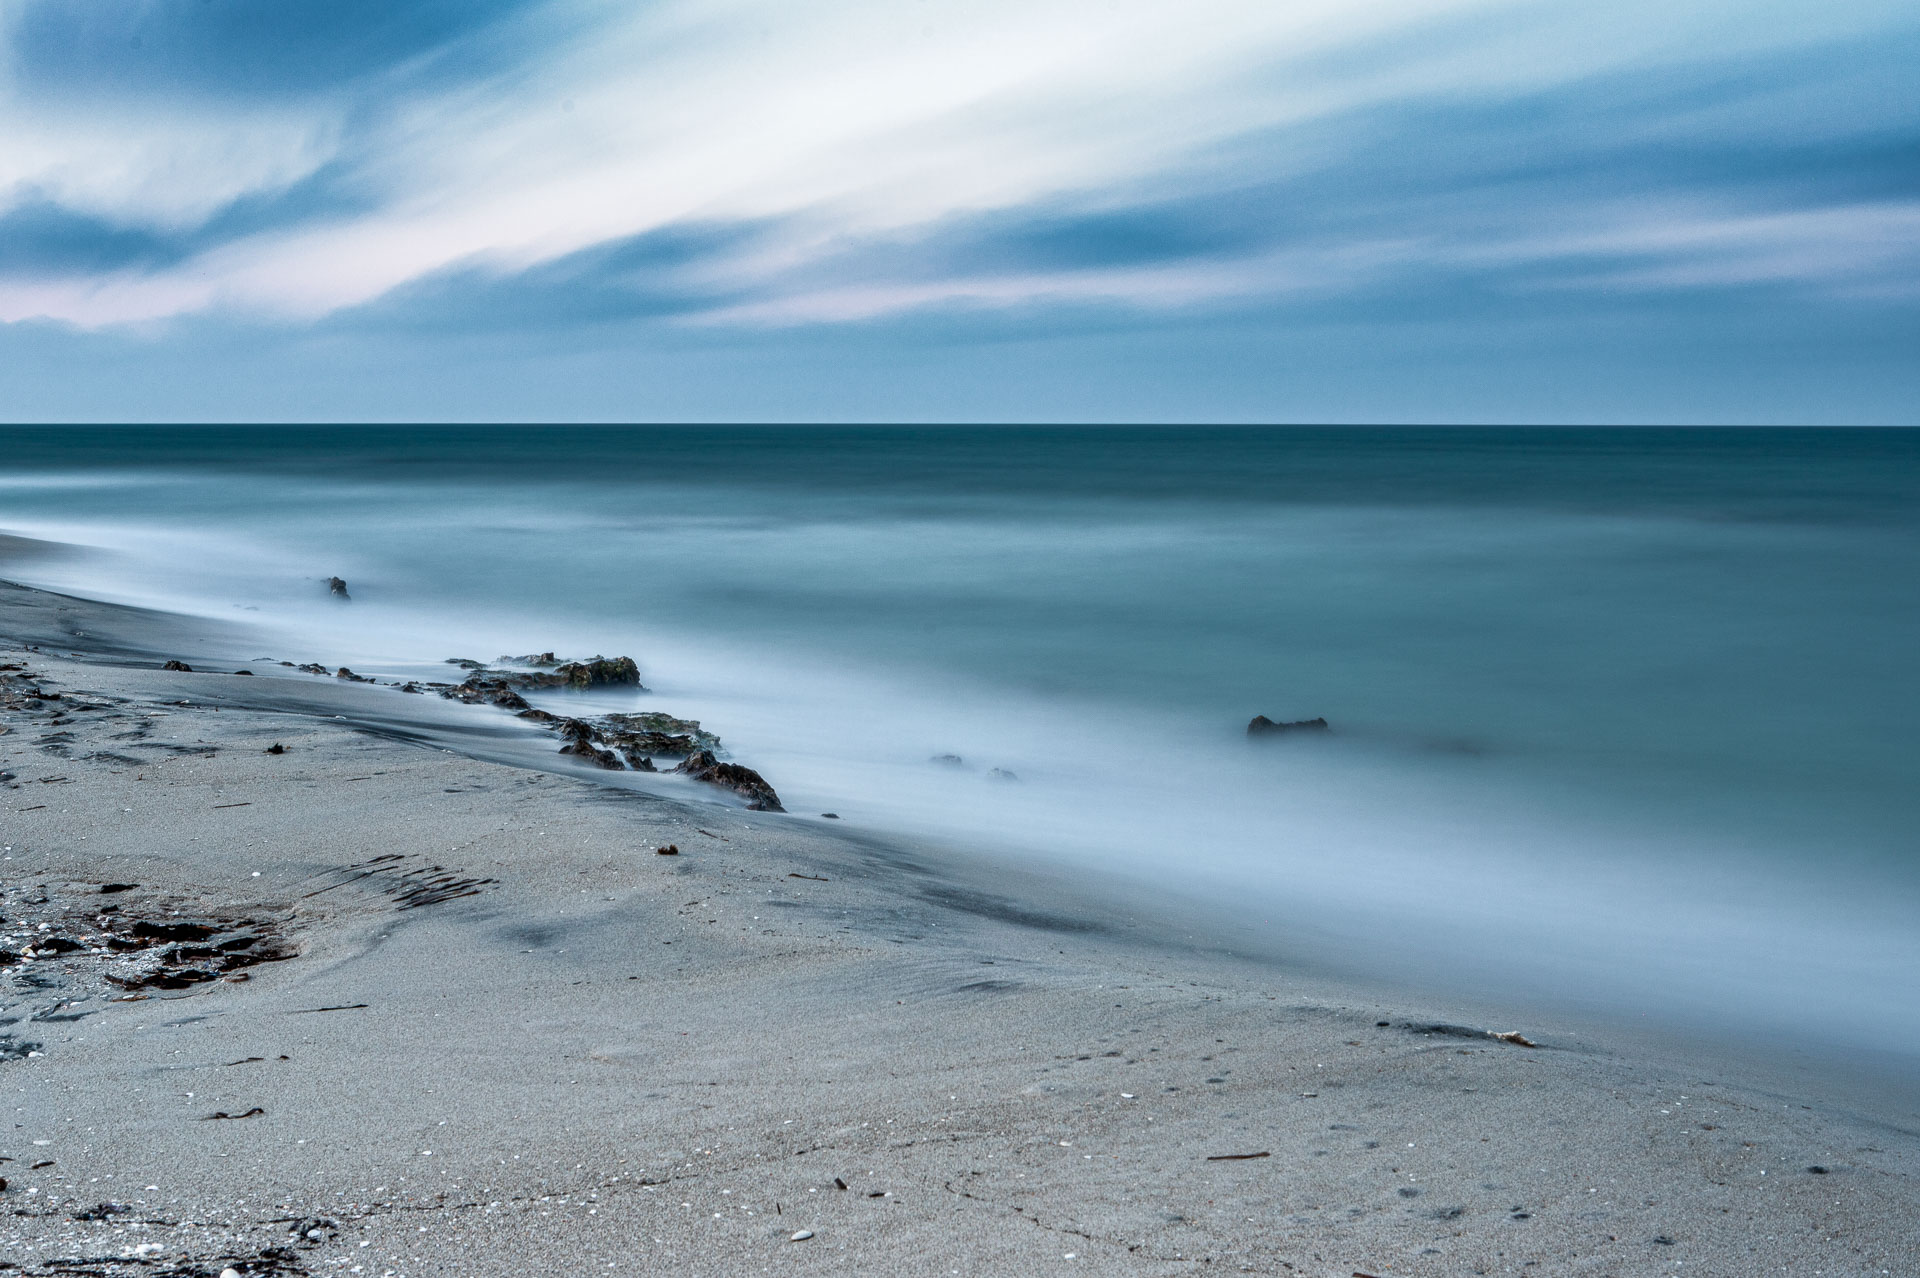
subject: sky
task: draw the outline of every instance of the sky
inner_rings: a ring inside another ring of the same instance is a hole
[[[0,0],[0,418],[16,421],[1056,421],[1920,423],[1920,9],[1909,0],[805,0]]]

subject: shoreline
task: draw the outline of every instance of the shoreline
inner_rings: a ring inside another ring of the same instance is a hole
[[[129,952],[91,944],[2,967],[9,1036],[41,1053],[0,1060],[25,1105],[0,1155],[0,1249],[26,1272],[141,1273],[487,1274],[600,1268],[621,1272],[1306,1273],[1901,1273],[1920,1259],[1917,1124],[1871,1119],[1687,1055],[1665,1060],[1633,1038],[1471,1022],[1429,1000],[1177,943],[1178,926],[1095,884],[954,861],[847,829],[605,783],[552,757],[552,740],[463,707],[362,686],[152,670],[162,656],[200,656],[189,621],[0,585],[0,661],[18,704],[0,710],[5,928],[103,938],[145,923],[220,915],[298,951],[171,990],[114,983],[105,970]],[[1485,1036],[1512,1028],[1537,1039],[1533,1048]]]

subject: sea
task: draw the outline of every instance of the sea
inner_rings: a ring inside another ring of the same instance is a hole
[[[8,564],[4,575],[39,587],[247,625],[267,656],[391,677],[448,677],[445,660],[535,653],[633,655],[648,691],[597,699],[697,718],[777,787],[795,822],[834,812],[847,830],[1136,886],[1148,898],[1212,912],[1273,953],[1385,977],[1631,1018],[1920,1057],[1920,433],[1906,430],[778,426],[515,427],[0,427],[0,532],[83,548]],[[1330,726],[1250,739],[1253,716]]]

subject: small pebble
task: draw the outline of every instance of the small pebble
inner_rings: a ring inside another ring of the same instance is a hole
[[[810,1230],[803,1229],[797,1231],[791,1235],[790,1241],[803,1241],[813,1238],[815,1234]]]
[[[219,1278],[242,1278],[238,1270],[228,1267],[221,1271]]]

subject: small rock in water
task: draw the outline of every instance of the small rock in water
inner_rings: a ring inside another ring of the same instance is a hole
[[[1001,781],[1019,781],[1018,775],[1008,770],[1000,768],[992,768],[987,775],[991,779]]]
[[[162,669],[166,671],[181,672],[192,672],[192,666],[176,659],[171,659],[163,664]]]
[[[1324,717],[1288,722],[1277,722],[1264,715],[1257,715],[1248,724],[1246,734],[1250,737],[1304,733],[1330,733],[1330,726]]]
[[[233,672],[235,676],[253,676],[253,672],[251,670],[241,669]]]
[[[812,1230],[802,1229],[793,1233],[790,1238],[790,1241],[802,1241],[814,1238]]]
[[[336,576],[327,578],[327,585],[331,596],[343,600],[350,600],[347,584],[343,579]]]
[[[828,812],[820,814],[823,819],[840,819],[838,813]]]
[[[949,753],[933,756],[930,761],[937,764],[953,767],[964,766],[963,756]]]

